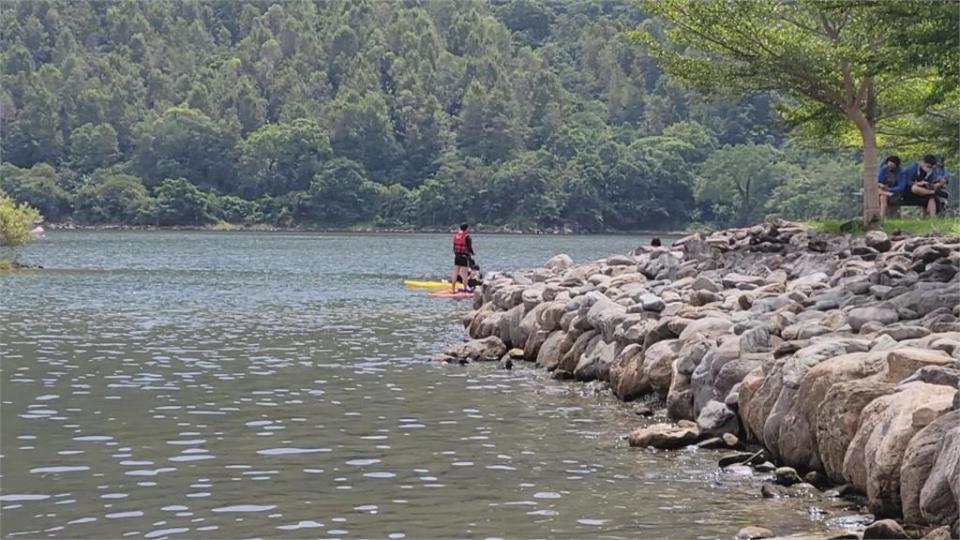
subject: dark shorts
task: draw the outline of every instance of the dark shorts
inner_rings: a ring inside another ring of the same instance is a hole
[[[935,196],[933,195],[920,195],[914,193],[908,189],[901,193],[898,201],[898,204],[910,206],[921,206],[926,205],[928,200]]]
[[[454,260],[454,265],[462,267],[469,267],[469,262],[470,257],[468,254],[456,253]]]

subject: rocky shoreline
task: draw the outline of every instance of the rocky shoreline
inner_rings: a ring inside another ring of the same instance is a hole
[[[761,491],[764,497],[841,496],[862,502],[873,517],[862,533],[863,538],[960,538],[960,238],[888,236],[880,231],[858,238],[823,235],[796,223],[781,222],[771,225],[685,236],[668,248],[639,247],[632,253],[576,265],[567,255],[557,255],[540,268],[489,275],[464,323],[471,340],[451,348],[436,359],[450,362],[499,361],[503,367],[525,360],[561,379],[605,382],[620,400],[655,403],[673,423],[646,424],[629,434],[630,446],[670,449],[692,445],[728,449],[720,465],[775,473]],[[773,535],[766,529],[740,531],[745,539]]]

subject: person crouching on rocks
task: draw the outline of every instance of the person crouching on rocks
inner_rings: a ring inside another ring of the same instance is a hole
[[[474,253],[472,245],[472,240],[468,232],[468,224],[465,223],[460,225],[459,230],[454,233],[453,238],[454,264],[451,279],[451,285],[453,292],[456,292],[456,285],[458,280],[466,284],[469,280],[469,270],[471,258]]]

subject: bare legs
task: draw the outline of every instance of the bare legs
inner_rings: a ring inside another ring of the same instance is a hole
[[[462,277],[463,288],[466,289],[468,280],[468,267],[455,265],[453,268],[451,276],[451,283],[452,291],[456,292],[457,287],[456,286],[458,276]]]
[[[930,217],[934,217],[936,214],[936,203],[935,190],[918,185],[913,185],[911,188],[911,192],[919,196],[927,197],[926,206],[927,213]]]

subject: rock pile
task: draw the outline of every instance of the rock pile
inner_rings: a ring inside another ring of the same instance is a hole
[[[879,517],[894,517],[919,526],[950,526],[957,536],[960,488],[960,238],[902,237],[873,232],[860,239],[822,235],[792,222],[687,236],[667,248],[639,248],[633,253],[581,264],[559,254],[541,268],[489,275],[464,323],[471,340],[445,353],[445,360],[499,360],[510,352],[562,378],[606,381],[617,398],[627,401],[654,394],[664,401],[668,415],[682,425],[659,424],[639,429],[628,436],[632,445],[675,448],[691,444],[732,434],[763,447],[769,459],[803,472],[821,471],[820,477],[865,494],[871,511]]]

